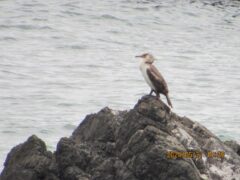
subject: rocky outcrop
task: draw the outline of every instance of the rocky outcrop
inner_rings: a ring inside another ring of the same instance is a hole
[[[9,154],[4,165],[5,167],[1,175],[1,180],[110,180],[202,180],[200,179],[225,180],[238,179],[240,174],[240,158],[238,152],[239,148],[238,144],[224,143],[202,125],[185,117],[180,117],[174,113],[160,100],[150,96],[145,96],[136,104],[134,108],[128,111],[116,111],[106,108],[95,114],[88,115],[73,133],[71,137],[61,139],[57,146],[56,152],[52,153],[47,151],[44,142],[39,139],[35,136],[31,136],[26,142],[13,148]]]
[[[44,142],[34,135],[30,137],[29,137],[27,141],[26,142],[15,147],[14,147],[8,155],[4,165],[5,167],[1,175],[1,180],[32,180],[43,179],[60,180],[57,176],[58,171],[56,162],[54,157],[52,153],[46,150],[46,146]]]

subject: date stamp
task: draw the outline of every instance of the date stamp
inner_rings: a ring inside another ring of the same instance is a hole
[[[166,154],[167,158],[171,159],[182,158],[200,159],[202,158],[203,154],[202,152],[198,151],[181,152],[173,151],[168,151]],[[225,155],[225,152],[223,151],[208,151],[210,152],[207,152],[207,154],[204,154],[208,157],[206,158],[218,158],[223,159]]]

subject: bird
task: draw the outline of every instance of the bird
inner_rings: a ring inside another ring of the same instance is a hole
[[[173,108],[171,101],[168,94],[169,94],[169,90],[166,82],[162,75],[158,70],[153,64],[155,60],[154,56],[152,54],[148,53],[144,53],[144,54],[136,56],[136,58],[141,58],[140,69],[145,80],[149,86],[150,86],[151,90],[149,95],[152,95],[153,91],[156,95],[157,100],[158,99],[160,98],[160,94],[162,94],[166,96],[167,102],[170,107]]]

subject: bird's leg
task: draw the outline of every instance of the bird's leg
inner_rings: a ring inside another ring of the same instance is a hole
[[[152,96],[152,94],[154,91],[152,88],[149,95]]]
[[[160,98],[160,94],[158,93],[156,93],[156,99],[159,100]]]

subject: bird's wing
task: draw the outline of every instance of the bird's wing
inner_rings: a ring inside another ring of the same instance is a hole
[[[147,70],[147,73],[154,86],[155,86],[157,91],[161,93],[166,94],[168,93],[168,87],[166,82],[161,74],[154,65],[151,64]]]

